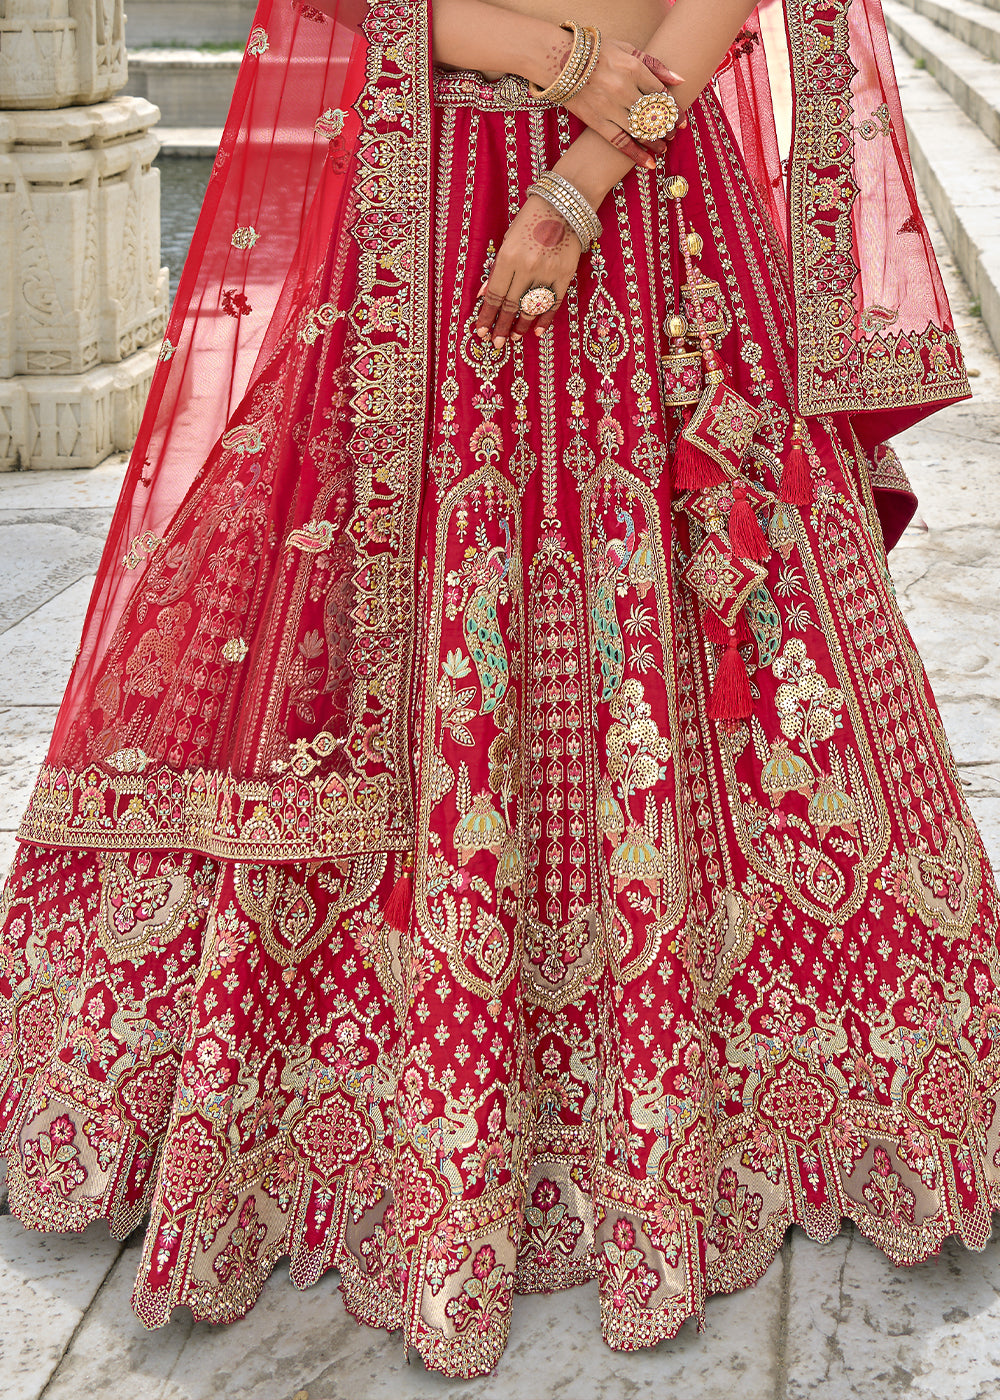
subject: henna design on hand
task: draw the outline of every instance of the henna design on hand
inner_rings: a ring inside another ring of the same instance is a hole
[[[624,154],[630,154],[634,145],[632,138],[623,130],[619,129],[617,133],[608,139],[610,144]]]
[[[567,226],[562,220],[555,218],[540,218],[528,231],[530,236],[535,243],[542,247],[550,250],[558,248],[566,239],[568,232]]]
[[[637,48],[632,48],[630,52],[633,57],[638,58],[664,85],[681,82],[680,76],[667,67],[661,60]]]
[[[573,46],[571,42],[562,43],[556,42],[550,49],[545,57],[545,61],[548,66],[553,80],[563,71],[570,58]]]

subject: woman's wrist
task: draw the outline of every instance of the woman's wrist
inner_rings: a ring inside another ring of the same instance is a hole
[[[470,69],[487,73],[500,72],[516,74],[541,88],[547,87],[560,73],[571,50],[572,36],[558,24],[473,0],[445,0],[435,6],[434,39],[434,59],[436,63],[455,69]]]
[[[508,69],[541,90],[547,88],[561,73],[572,50],[573,36],[559,25],[540,20],[531,20],[530,25],[525,25],[523,32],[523,49],[515,66]]]
[[[553,167],[554,171],[572,184],[597,212],[610,193],[635,166],[628,157],[620,156],[600,135],[589,130],[581,134]]]

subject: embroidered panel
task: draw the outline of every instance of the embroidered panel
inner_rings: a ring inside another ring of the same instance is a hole
[[[853,26],[869,37],[885,30],[880,11],[866,0],[807,0],[785,6],[794,76],[795,115],[789,189],[791,253],[798,346],[798,408],[804,414],[908,409],[966,397],[969,391],[959,344],[951,325],[946,300],[917,208],[903,131],[893,129],[902,121],[884,105],[870,118],[858,110],[857,90],[873,88],[871,73],[860,74],[852,56]],[[919,250],[909,254],[905,244],[896,244],[894,256],[905,264],[910,258],[919,292],[920,320],[914,320],[908,305],[882,306],[873,302],[867,284],[878,281],[877,268],[866,261],[870,254],[881,260],[883,252],[865,246],[866,233],[854,225],[857,211],[877,201],[874,226],[885,210],[904,207],[912,216],[901,228],[879,228],[883,239],[920,234]],[[940,325],[927,317],[927,306],[938,300]],[[887,43],[880,61],[891,65]]]

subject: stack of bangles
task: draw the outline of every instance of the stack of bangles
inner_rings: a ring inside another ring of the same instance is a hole
[[[536,98],[556,104],[565,104],[580,92],[590,80],[598,64],[602,45],[601,31],[591,26],[580,26],[570,20],[560,26],[573,34],[574,40],[569,57],[561,72],[551,85],[542,90],[531,84],[531,91]]]
[[[526,194],[542,197],[562,217],[576,235],[585,251],[602,235],[602,226],[596,211],[572,183],[554,171],[542,173],[529,187]]]
[[[543,89],[529,83],[529,90],[540,101],[566,105],[585,88],[597,68],[602,48],[601,30],[591,26],[581,26],[572,21],[566,21],[560,27],[574,35],[569,56],[561,72],[549,86]],[[662,141],[673,133],[680,119],[680,111],[674,95],[664,91],[641,94],[628,108],[629,121],[626,130],[638,142]]]

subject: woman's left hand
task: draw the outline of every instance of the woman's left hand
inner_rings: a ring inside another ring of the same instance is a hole
[[[480,291],[482,302],[475,328],[476,334],[485,339],[491,335],[496,348],[502,348],[508,337],[519,339],[534,329],[537,335],[543,334],[555,317],[575,276],[583,252],[579,239],[562,217],[539,195],[529,197],[512,224],[497,255],[488,279]],[[526,292],[535,287],[549,287],[557,298],[551,309],[537,317],[523,314],[519,302]]]
[[[667,138],[638,140],[631,134],[632,106],[645,95],[663,94],[684,80],[658,59],[620,41],[609,40],[604,43],[596,69],[588,83],[565,104],[567,109],[608,141],[610,145],[640,167],[654,170],[657,157],[666,151],[673,133]]]

